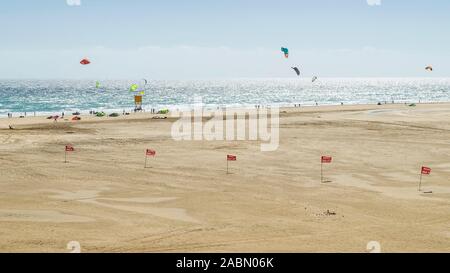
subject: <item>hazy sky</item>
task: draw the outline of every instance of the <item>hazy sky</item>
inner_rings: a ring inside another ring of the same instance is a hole
[[[0,5],[0,78],[118,78],[185,79],[257,77],[293,77],[291,66],[299,66],[306,76],[317,75],[323,77],[372,77],[404,77],[450,76],[450,0],[440,0],[239,0],[81,0],[81,5],[68,5],[78,0],[1,0]],[[290,60],[285,60],[280,50],[283,45],[291,50]],[[78,63],[84,56],[93,60],[90,66],[83,67]],[[427,73],[424,68],[431,63],[435,68],[434,73]]]

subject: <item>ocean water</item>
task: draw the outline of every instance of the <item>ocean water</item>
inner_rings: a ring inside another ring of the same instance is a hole
[[[291,106],[295,104],[308,105],[315,105],[316,101],[320,105],[353,104],[369,104],[388,101],[397,103],[410,102],[450,102],[450,78],[321,78],[312,84],[311,79],[297,79],[243,79],[221,80],[183,81],[149,81],[143,101],[145,109],[157,108],[182,109],[195,103],[195,97],[201,97],[204,104],[214,107],[219,106],[237,106],[254,107],[254,105],[266,105]],[[25,113],[52,114],[64,112],[99,110],[114,112],[129,111],[134,108],[134,94],[128,90],[132,83],[144,85],[143,81],[110,80],[100,81],[101,87],[97,89],[95,80],[0,80],[0,116],[5,116],[9,113]]]

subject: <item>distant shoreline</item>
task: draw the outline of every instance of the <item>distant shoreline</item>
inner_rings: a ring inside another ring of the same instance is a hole
[[[377,104],[360,104],[328,105],[292,107],[279,107],[280,115],[295,113],[322,113],[348,111],[371,111],[375,110],[396,111],[403,109],[416,109],[420,107],[429,109],[438,106],[446,106],[450,107],[450,101],[448,102],[439,102],[415,103],[416,107],[409,107],[410,103],[391,103],[379,105]],[[127,111],[130,115],[124,115],[120,112],[118,117],[108,117],[112,112],[105,111],[106,116],[100,117],[84,112],[80,113],[81,121],[72,121],[73,115],[67,112],[64,118],[59,118],[57,123],[88,122],[117,121],[124,120],[130,121],[133,120],[144,120],[159,116],[166,117],[171,121],[171,112],[168,114],[163,114],[151,113],[150,111],[140,112]],[[15,126],[54,123],[54,119],[47,119],[47,115],[27,115],[27,117],[23,118],[16,116],[12,118],[2,117],[0,119],[0,130],[7,129],[10,124]],[[251,110],[256,108],[246,107],[228,107],[227,110]]]
[[[13,114],[13,119],[22,117],[26,118],[35,117],[42,117],[58,115],[60,116],[63,112],[67,116],[74,116],[73,113],[79,112],[81,116],[91,116],[90,111],[103,112],[108,115],[108,114],[117,113],[121,115],[125,111],[131,114],[135,114],[133,108],[126,108],[122,109],[101,109],[83,110],[63,111],[63,110],[51,112],[44,111],[28,112],[9,112]],[[293,104],[290,106],[286,103],[280,103],[282,104],[264,105],[260,105],[261,108],[270,107],[279,107],[280,109],[287,108],[287,109],[294,108],[308,108],[327,107],[341,106],[343,105],[334,103],[330,104],[320,104],[316,105],[312,104]],[[385,103],[385,101],[379,102],[383,105],[393,105],[416,104],[424,105],[431,104],[446,104],[450,103],[450,99],[449,101],[426,101],[422,102],[408,101],[389,102]],[[226,106],[208,105],[204,105],[204,109],[214,110],[218,108],[237,109],[255,109],[255,105],[230,105]],[[178,105],[180,106],[173,105],[175,106],[154,108],[156,111],[164,109],[168,109],[172,112],[178,110],[183,111],[187,111],[194,108],[192,105]],[[344,103],[343,106],[379,106],[377,101],[376,103]],[[152,108],[153,107],[144,107],[144,111],[137,113],[150,113]],[[7,113],[0,115],[0,119],[8,119]],[[293,106],[295,105],[301,105],[299,106]]]

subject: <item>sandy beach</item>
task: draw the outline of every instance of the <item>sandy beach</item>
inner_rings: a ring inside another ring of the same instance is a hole
[[[372,241],[380,242],[382,252],[450,252],[450,104],[420,104],[415,107],[400,105],[374,105],[332,106],[282,109],[280,116],[280,146],[276,152],[260,152],[260,142],[248,141],[174,141],[171,136],[172,119],[156,120],[149,114],[136,114],[114,118],[84,117],[78,122],[60,120],[56,123],[43,117],[30,117],[23,119],[0,119],[0,252],[69,252],[66,245],[73,240],[80,243],[82,252],[367,252],[367,244]],[[324,166],[324,173],[329,183],[320,183],[320,158],[323,154],[333,156],[333,163]],[[421,166],[432,167],[432,174],[423,178],[423,189],[430,194],[417,192]],[[144,169],[144,152],[148,147],[157,151],[157,157],[148,159],[149,168]],[[236,154],[239,160],[230,164],[232,174],[226,174],[226,154]],[[64,146],[72,144],[76,150],[68,155],[69,163],[64,163]]]

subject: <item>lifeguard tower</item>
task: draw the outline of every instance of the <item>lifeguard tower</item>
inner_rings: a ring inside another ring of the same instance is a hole
[[[135,112],[140,111],[144,110],[143,109],[142,107],[143,103],[143,96],[141,95],[137,95],[133,98],[135,98]]]

